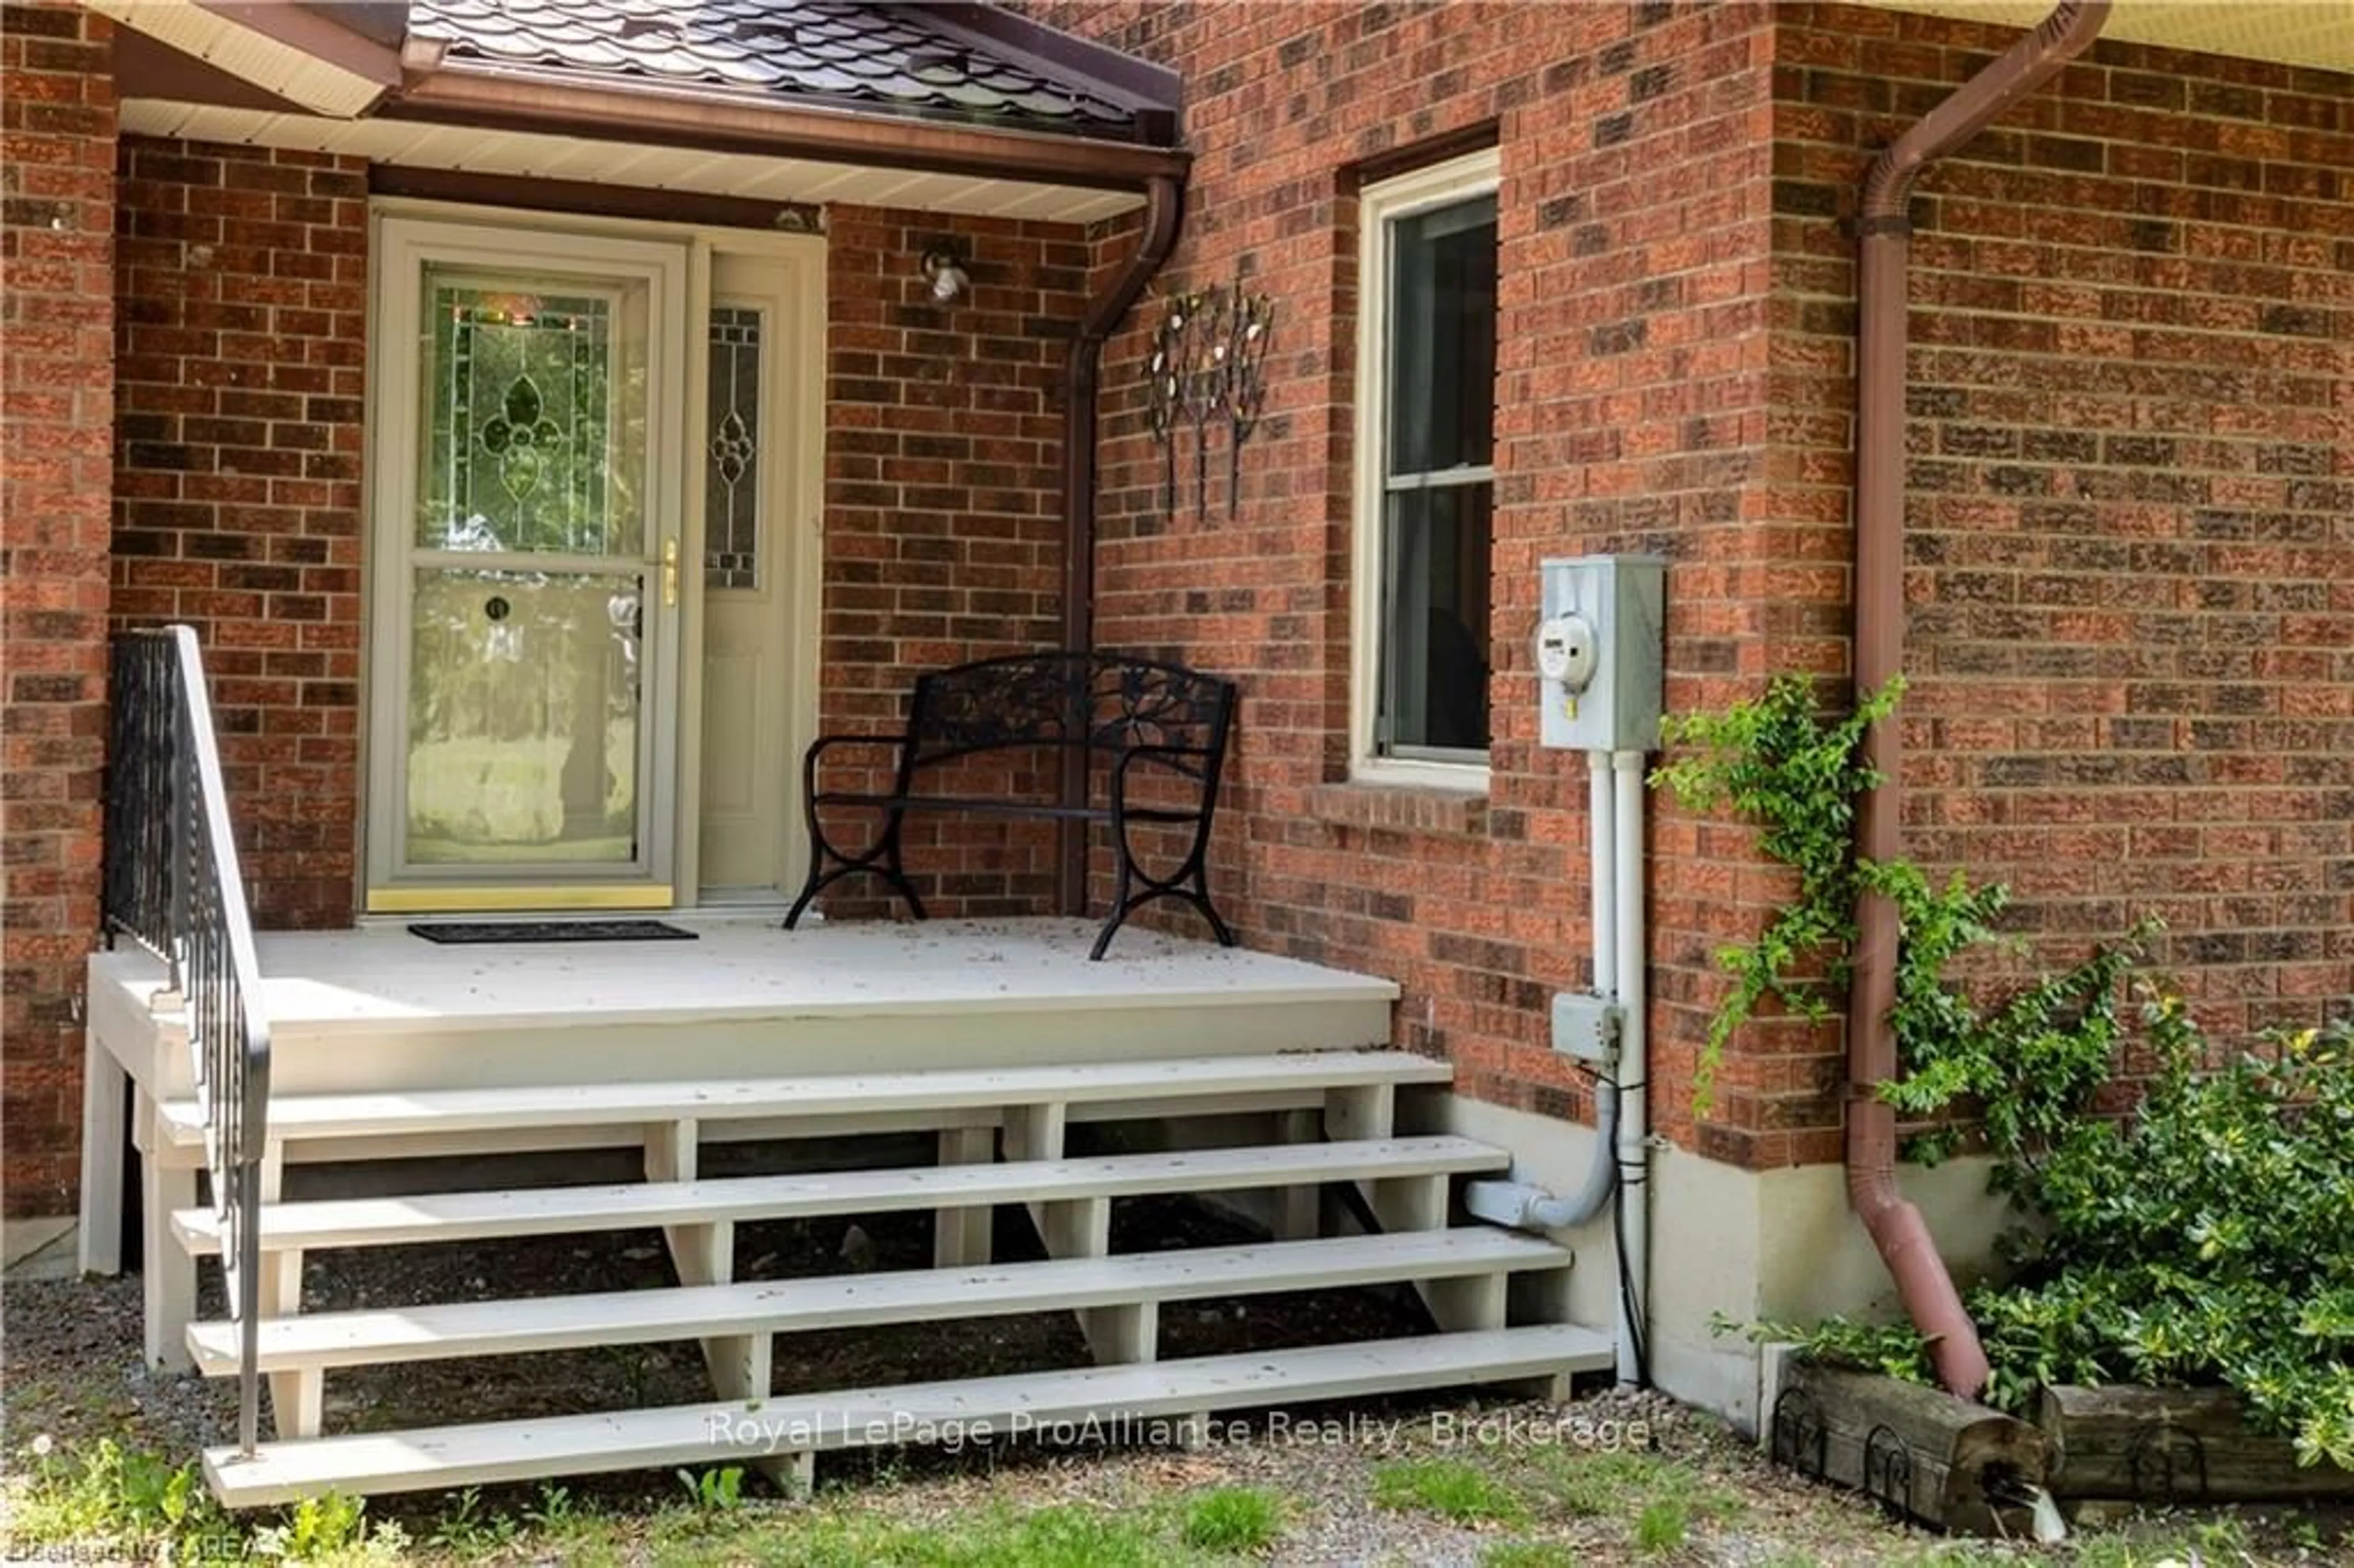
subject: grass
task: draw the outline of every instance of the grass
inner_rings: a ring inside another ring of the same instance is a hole
[[[1659,1498],[1646,1505],[1636,1518],[1633,1529],[1634,1542],[1638,1550],[1648,1554],[1676,1551],[1685,1544],[1690,1534],[1691,1518],[1689,1510],[1680,1498]]]
[[[571,1565],[789,1563],[802,1568],[1177,1568],[1262,1555],[1281,1533],[1280,1499],[1264,1489],[1231,1486],[1140,1500],[1131,1508],[1088,1501],[1027,1508],[1009,1499],[938,1518],[898,1516],[890,1487],[837,1489],[805,1505],[753,1497],[729,1471],[685,1472],[676,1501],[611,1513],[581,1502],[563,1485],[543,1484],[532,1500],[497,1508],[472,1489],[448,1495],[429,1521],[412,1528],[370,1516],[366,1500],[328,1495],[270,1514],[232,1518],[212,1502],[193,1463],[175,1467],[104,1439],[74,1463],[37,1451],[35,1466],[14,1476],[0,1536],[0,1560],[17,1561],[23,1553],[205,1563],[269,1560],[349,1568],[413,1562],[561,1561]]]
[[[1766,1479],[1737,1446],[1712,1437],[1674,1455],[1498,1443],[1447,1447],[1421,1429],[1304,1481],[1247,1450],[1024,1459],[982,1471],[926,1474],[888,1461],[803,1500],[777,1499],[757,1479],[722,1468],[652,1478],[642,1489],[545,1485],[367,1504],[328,1496],[265,1515],[230,1518],[209,1500],[193,1465],[175,1466],[103,1438],[68,1452],[42,1438],[11,1451],[0,1529],[0,1560],[279,1561],[367,1568],[388,1563],[736,1566],[769,1563],[823,1568],[1213,1568],[1279,1555],[1286,1545],[1290,1491],[1315,1487],[1318,1531],[1337,1517],[1375,1560],[1419,1561],[1436,1531],[1471,1531],[1480,1568],[1558,1568],[1583,1563],[1632,1568],[1724,1559],[1776,1568],[2159,1568],[2164,1564],[2311,1565],[2345,1562],[2345,1543],[2310,1520],[2251,1521],[2232,1513],[2169,1516],[2081,1534],[2062,1549],[1933,1539],[1893,1528],[1855,1497]]]
[[[1493,1544],[1483,1551],[1479,1560],[1479,1568],[1575,1568],[1581,1560],[1572,1549],[1559,1542],[1509,1542]]]
[[[1378,1467],[1373,1474],[1373,1500],[1384,1509],[1419,1510],[1458,1523],[1518,1523],[1530,1516],[1529,1505],[1517,1490],[1482,1467],[1452,1458],[1394,1462]]]
[[[1270,1547],[1281,1531],[1281,1507],[1273,1494],[1257,1488],[1231,1487],[1218,1489],[1193,1498],[1186,1510],[1181,1533],[1187,1543],[1205,1551],[1236,1555],[1259,1553]]]

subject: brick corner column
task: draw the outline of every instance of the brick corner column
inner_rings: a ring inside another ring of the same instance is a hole
[[[5,397],[5,439],[0,447],[0,1201],[9,1215],[58,1213],[72,1208],[78,1185],[83,965],[98,927],[113,449],[113,238],[117,122],[108,22],[76,5],[34,0],[6,6],[0,34],[0,394]]]

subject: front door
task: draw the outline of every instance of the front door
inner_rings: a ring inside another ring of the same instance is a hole
[[[378,238],[368,906],[392,910],[665,906],[672,902],[681,535],[686,254],[685,247],[385,217]]]
[[[697,819],[700,902],[706,905],[764,904],[779,900],[790,888],[792,700],[798,690],[790,647],[801,568],[790,546],[799,452],[795,436],[808,411],[796,408],[803,378],[793,374],[800,353],[791,274],[779,257],[757,254],[719,254],[712,258],[703,453],[701,762]]]

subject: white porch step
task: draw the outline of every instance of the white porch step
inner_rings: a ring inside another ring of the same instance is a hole
[[[1117,1101],[1448,1082],[1453,1071],[1447,1063],[1400,1052],[1303,1051],[1269,1054],[977,1070],[935,1070],[893,1074],[544,1086],[511,1088],[293,1096],[272,1098],[268,1130],[276,1140],[787,1116],[810,1117]],[[171,1101],[159,1107],[167,1137],[177,1146],[201,1146],[203,1121],[194,1101]]]
[[[1483,1226],[1457,1229],[972,1266],[349,1311],[267,1319],[260,1325],[260,1368],[269,1372],[652,1342],[1018,1314],[1568,1267],[1573,1255],[1540,1239]],[[235,1321],[192,1323],[187,1342],[200,1372],[228,1376],[239,1369],[240,1331]]]
[[[981,1436],[1044,1435],[1058,1424],[1095,1419],[1116,1432],[1120,1422],[1532,1378],[1612,1365],[1614,1351],[1607,1335],[1561,1324],[992,1378],[792,1396],[749,1408],[740,1401],[263,1444],[248,1458],[230,1446],[207,1450],[203,1467],[217,1497],[229,1508],[260,1507],[335,1491],[355,1495],[451,1488],[560,1476],[751,1460],[770,1456]]]
[[[1183,1152],[646,1183],[446,1193],[268,1205],[262,1209],[259,1238],[264,1251],[471,1240],[777,1218],[798,1218],[1146,1194],[1242,1191],[1416,1175],[1466,1174],[1501,1170],[1511,1162],[1508,1151],[1463,1138],[1439,1136],[1255,1147]],[[172,1230],[192,1254],[211,1256],[221,1246],[217,1216],[209,1207],[174,1213]]]

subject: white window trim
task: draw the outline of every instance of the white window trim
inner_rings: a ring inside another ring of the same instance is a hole
[[[1351,778],[1363,783],[1486,793],[1491,773],[1488,763],[1388,758],[1377,754],[1374,737],[1380,689],[1382,548],[1386,494],[1385,462],[1388,355],[1385,328],[1389,277],[1388,226],[1401,217],[1495,192],[1500,185],[1500,153],[1491,148],[1428,166],[1366,187],[1360,194],[1357,344],[1352,522],[1351,649]]]

